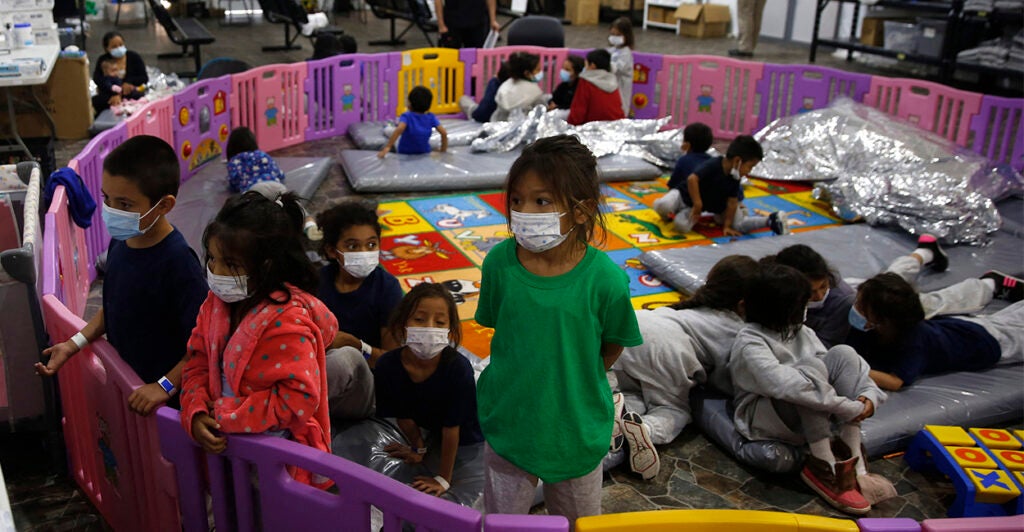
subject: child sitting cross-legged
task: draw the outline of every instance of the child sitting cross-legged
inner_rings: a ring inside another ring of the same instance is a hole
[[[573,96],[567,121],[570,125],[579,125],[594,121],[602,121],[617,120],[625,118],[621,108],[615,104],[621,103],[617,78],[610,71],[610,55],[607,50],[597,49],[588,53],[586,57],[586,69],[580,74],[575,92]]]
[[[870,378],[868,365],[850,346],[840,345],[826,350],[812,330],[803,324],[811,291],[810,284],[802,273],[791,267],[770,263],[763,266],[758,281],[752,284],[744,301],[746,326],[736,335],[728,365],[735,392],[734,420],[738,432],[749,440],[780,440],[796,444],[808,443],[810,452],[800,478],[829,504],[844,512],[861,515],[870,511],[871,504],[895,495],[894,487],[882,477],[868,474],[861,448],[860,422],[873,415],[875,408],[887,397]],[[838,424],[838,440],[833,448],[832,421]]]
[[[668,183],[669,191],[653,203],[653,208],[657,213],[666,218],[676,214],[683,208],[682,195],[688,187],[687,179],[700,166],[710,159],[711,155],[707,153],[713,143],[713,133],[710,127],[700,122],[695,122],[686,126],[683,130],[683,141],[681,147],[683,155],[678,158]],[[742,186],[738,198],[742,202]]]
[[[430,138],[434,128],[439,132],[441,139],[440,152],[447,151],[448,140],[446,130],[434,114],[430,112],[433,96],[428,88],[421,86],[416,86],[409,92],[407,102],[408,110],[399,117],[399,122],[387,143],[378,153],[378,158],[383,158],[397,142],[397,153],[402,154],[424,154],[431,153]]]
[[[375,373],[378,416],[397,418],[398,425],[409,445],[393,443],[385,447],[390,456],[415,464],[422,461],[427,452],[427,440],[440,443],[440,463],[435,476],[416,476],[411,486],[426,493],[443,495],[451,486],[457,453],[462,446],[482,443],[483,438],[477,415],[474,373],[469,361],[455,349],[461,338],[461,329],[456,304],[450,292],[442,284],[422,283],[414,287],[396,308],[391,324],[391,335],[403,341],[404,346],[384,354],[377,363]]]

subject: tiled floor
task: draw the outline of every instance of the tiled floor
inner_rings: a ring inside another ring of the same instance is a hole
[[[671,508],[724,508],[765,509],[837,516],[793,475],[771,475],[740,466],[691,427],[672,443],[660,449],[663,462],[660,474],[650,482],[641,481],[621,465],[606,476],[602,506],[606,513]],[[18,530],[103,530],[106,525],[68,477],[45,472],[45,459],[31,435],[0,435],[0,449]],[[876,507],[871,516],[942,517],[953,495],[949,482],[908,471],[900,457],[872,461],[869,468],[895,482],[900,496]],[[259,50],[264,43],[281,40],[282,27],[259,23],[250,27],[220,27],[213,21],[205,21],[206,26],[218,36],[216,44],[204,48],[204,58],[233,57],[255,65],[304,60],[310,54],[308,41],[301,52],[264,53]],[[636,50],[678,54],[695,53],[721,55],[735,43],[731,39],[685,40],[665,30],[638,31]],[[141,53],[148,63],[167,71],[191,69],[191,60],[156,60],[156,53],[175,50],[162,31],[151,26],[145,27],[121,27],[129,47]],[[356,38],[362,52],[386,51],[390,48],[366,46],[366,42],[388,32],[386,22],[371,17],[364,23],[355,15],[337,18],[335,22]],[[804,46],[764,41],[759,47],[757,60],[781,63],[807,62],[807,50]],[[354,194],[341,172],[337,166],[311,201],[313,212],[346,196]],[[586,27],[567,27],[567,46],[583,48],[604,45],[608,24]],[[335,155],[339,149],[350,147],[349,140],[341,138],[309,143],[279,151],[278,156]],[[62,165],[82,149],[87,141],[58,143],[58,163]],[[88,48],[91,58],[99,55],[99,36],[113,26],[95,22]],[[427,46],[421,33],[409,31],[407,48]],[[819,53],[819,64],[842,67],[848,63]],[[865,70],[863,66],[852,64],[852,69]]]

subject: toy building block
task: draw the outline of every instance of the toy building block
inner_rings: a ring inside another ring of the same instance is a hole
[[[945,448],[959,466],[965,468],[994,469],[998,467],[996,463],[983,449],[976,447],[956,447],[946,446]]]
[[[1007,430],[980,428],[971,428],[970,433],[982,444],[991,449],[1020,449],[1022,446],[1021,442],[1015,438]]]
[[[975,441],[963,428],[952,426],[926,425],[924,429],[933,435],[938,442],[945,446],[971,447],[976,445]]]
[[[1004,468],[1013,471],[1024,471],[1024,451],[1018,450],[992,450],[993,453]]]
[[[975,501],[981,503],[1002,504],[1022,495],[1020,490],[1005,471],[998,469],[981,469],[965,468],[968,477],[974,485],[976,490]]]

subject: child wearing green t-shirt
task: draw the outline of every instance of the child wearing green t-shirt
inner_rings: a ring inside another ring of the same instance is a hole
[[[506,185],[506,209],[513,238],[496,245],[485,259],[476,322],[495,329],[488,366],[478,380],[478,413],[486,444],[484,453],[485,473],[484,502],[487,513],[528,513],[538,479],[543,480],[547,512],[564,516],[572,523],[579,517],[600,514],[602,477],[601,462],[607,451],[613,425],[613,404],[606,373],[625,347],[642,343],[624,271],[599,250],[589,245],[597,229],[603,230],[595,156],[574,137],[562,135],[542,139],[527,147],[511,167]]]

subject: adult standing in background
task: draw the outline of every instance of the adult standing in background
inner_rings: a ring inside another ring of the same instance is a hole
[[[105,53],[99,57],[95,64],[93,79],[99,86],[104,76],[102,65],[105,60],[111,58],[117,62],[119,76],[123,81],[122,92],[127,94],[132,92],[149,81],[145,63],[139,54],[127,49],[123,35],[115,31],[111,31],[104,35],[101,42]],[[93,103],[94,111],[98,114],[112,105],[120,103],[120,95],[115,95],[104,102],[94,96]]]
[[[496,16],[496,0],[434,0],[440,38],[439,42],[441,46],[452,48],[481,48],[486,40],[489,31],[500,31]]]
[[[737,10],[738,38],[738,48],[728,50],[729,56],[738,57],[753,57],[753,52],[756,47],[762,23],[762,17],[765,6],[767,0],[738,0]]]

